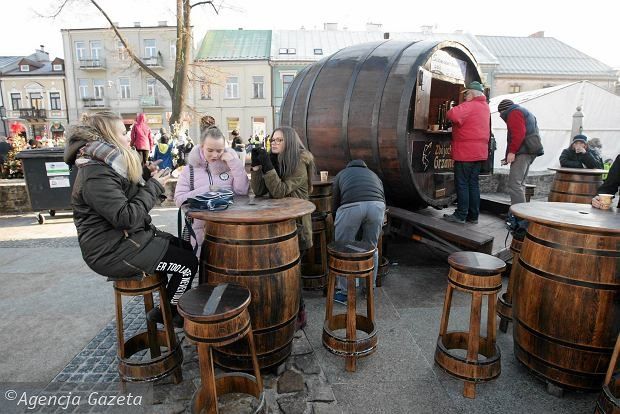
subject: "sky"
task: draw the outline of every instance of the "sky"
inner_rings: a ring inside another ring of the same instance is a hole
[[[382,32],[419,31],[422,25],[433,26],[436,33],[449,33],[459,30],[481,35],[527,36],[538,31],[544,31],[546,37],[553,37],[610,66],[620,69],[620,25],[618,21],[620,14],[620,0],[594,0],[579,3],[555,2],[540,0],[521,0],[517,2],[468,0],[421,1],[417,0],[315,0],[309,1],[287,0],[213,0],[220,10],[217,15],[209,5],[193,8],[192,19],[197,46],[207,29],[294,29],[321,30],[324,22],[337,23],[339,29],[364,30],[367,22],[382,24]],[[52,57],[63,56],[60,28],[106,27],[106,22],[89,0],[72,0],[56,19],[39,17],[38,14],[49,15],[61,0],[2,0],[3,11],[0,15],[1,55],[27,55],[43,44]],[[132,26],[134,21],[141,21],[143,26],[156,24],[161,20],[167,20],[169,25],[174,25],[176,0],[98,0],[109,15],[122,26]]]

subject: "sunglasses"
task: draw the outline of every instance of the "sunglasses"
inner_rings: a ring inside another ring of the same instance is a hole
[[[285,139],[279,138],[275,138],[277,139],[272,138],[268,140],[270,141],[269,142],[273,144],[274,143],[280,144],[285,141],[283,140]]]

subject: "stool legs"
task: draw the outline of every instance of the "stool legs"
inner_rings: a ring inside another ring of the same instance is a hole
[[[451,305],[452,298],[453,292],[453,288],[451,284],[448,284],[444,301],[442,316],[440,324],[439,336],[442,337],[446,334],[449,321]]]
[[[476,362],[478,358],[478,353],[480,342],[480,330],[481,308],[482,298],[480,293],[473,293],[470,314],[469,333],[467,341],[467,362]],[[465,381],[463,395],[468,398],[475,398],[475,383],[470,381]]]
[[[157,330],[156,323],[152,322],[147,319],[147,325],[148,339],[151,356],[151,358],[155,358],[161,355],[159,344],[157,342]],[[149,294],[144,295],[144,300],[145,314],[152,310],[154,306],[154,302],[152,293],[147,293]],[[167,347],[171,346],[168,340]]]
[[[347,277],[347,292],[348,290],[347,299],[346,334],[347,340],[352,341],[353,344],[356,339],[356,294],[355,279]],[[356,369],[356,358],[354,355],[346,356],[346,362],[345,369],[349,372],[354,372]],[[351,349],[347,350],[352,354],[355,354],[352,344]]]
[[[160,307],[162,310],[164,320],[164,328],[166,335],[166,345],[169,350],[173,349],[174,346],[176,346],[176,336],[174,332],[172,318],[169,301],[164,283],[159,287],[160,303]],[[176,385],[183,381],[181,366],[173,372],[173,381]],[[167,308],[167,311],[163,311],[164,308]]]

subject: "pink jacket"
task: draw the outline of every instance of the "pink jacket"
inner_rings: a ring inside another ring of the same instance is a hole
[[[455,161],[471,162],[476,161],[487,160],[488,156],[488,144],[490,136],[490,111],[485,96],[479,96],[468,102],[464,102],[449,110],[446,115],[449,120],[452,121],[452,159]]]
[[[200,146],[195,146],[190,152],[187,157],[188,166],[185,167],[179,175],[174,197],[176,205],[180,207],[184,201],[191,197],[210,191],[210,185],[222,189],[231,189],[235,194],[242,195],[247,195],[249,188],[249,182],[245,168],[236,152],[229,147],[224,150],[235,157],[228,163],[220,160],[213,163],[208,164],[202,154]],[[204,236],[204,222],[201,220],[194,220],[193,227],[199,247],[197,254],[200,258],[200,249]],[[190,170],[189,165],[194,166],[194,190],[190,192]],[[196,242],[192,239],[192,246]]]
[[[146,121],[144,113],[139,113],[136,118],[136,121],[132,129],[131,134],[131,140],[130,145],[134,147],[138,150],[146,150],[151,151],[154,145],[154,142],[151,131]]]

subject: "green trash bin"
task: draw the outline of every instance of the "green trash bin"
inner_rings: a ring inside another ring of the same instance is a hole
[[[50,216],[54,216],[57,210],[71,210],[71,194],[77,171],[76,169],[70,170],[69,166],[63,161],[64,148],[60,147],[33,149],[22,151],[16,155],[16,159],[20,159],[22,163],[26,185],[33,211],[39,211],[38,218],[39,224],[45,223],[45,218],[40,211],[45,210],[49,211]]]

